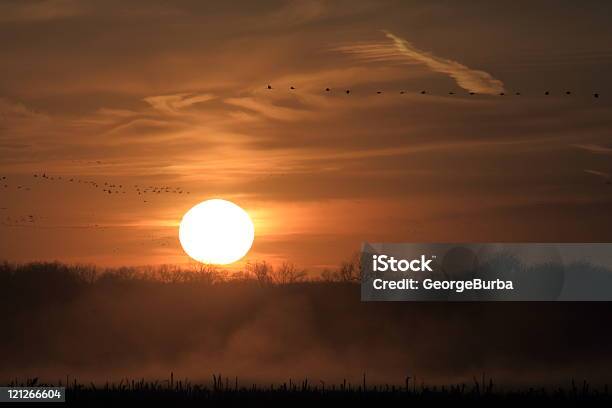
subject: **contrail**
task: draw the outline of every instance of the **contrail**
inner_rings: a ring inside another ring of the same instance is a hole
[[[389,31],[382,30],[393,43],[378,43],[356,44],[335,48],[335,50],[359,56],[371,61],[385,61],[421,63],[433,71],[447,75],[454,79],[459,87],[472,92],[487,94],[498,94],[504,91],[503,83],[485,71],[472,69],[456,61],[437,56],[429,52],[421,50],[408,41],[395,35]]]
[[[600,171],[595,170],[585,169],[584,172],[590,174],[600,177],[602,177],[606,179],[610,179],[611,177],[612,176],[608,173]]]
[[[392,40],[398,52],[408,57],[423,63],[433,71],[446,74],[453,78],[461,88],[474,92],[492,94],[498,93],[504,90],[503,83],[493,77],[488,73],[480,70],[474,70],[458,62],[444,58],[438,57],[428,52],[422,51],[415,47],[409,42],[389,32],[385,32],[385,35]]]
[[[607,155],[612,154],[612,148],[594,144],[574,144],[570,146],[577,148],[588,151],[595,154],[605,154]]]

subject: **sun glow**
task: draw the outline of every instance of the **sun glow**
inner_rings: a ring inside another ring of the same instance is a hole
[[[184,250],[189,256],[200,262],[211,264],[229,264],[237,261],[244,257],[251,247],[254,239],[254,226],[248,214],[243,209],[232,202],[220,199],[212,199],[200,203],[193,207],[184,215],[179,227],[179,239]]]

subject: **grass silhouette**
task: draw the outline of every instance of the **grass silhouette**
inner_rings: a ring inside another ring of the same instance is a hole
[[[474,377],[472,385],[463,383],[437,386],[416,385],[416,378],[406,377],[403,385],[387,384],[367,385],[365,373],[360,384],[353,384],[345,380],[338,384],[327,384],[322,381],[314,383],[307,378],[297,382],[291,379],[286,382],[264,386],[253,384],[242,384],[238,377],[224,377],[220,374],[212,375],[212,382],[205,384],[193,383],[187,379],[175,379],[172,372],[167,380],[159,381],[148,381],[125,378],[116,383],[86,384],[79,383],[77,379],[67,379],[54,384],[40,384],[36,378],[23,381],[13,380],[7,386],[53,386],[66,387],[66,401],[70,403],[104,404],[120,402],[184,403],[242,404],[255,402],[305,404],[324,402],[339,403],[440,403],[449,402],[461,404],[506,404],[527,402],[560,403],[608,403],[612,400],[607,385],[600,389],[594,389],[585,381],[579,386],[572,379],[570,388],[534,388],[504,390],[496,386],[493,380],[482,375],[481,380]]]

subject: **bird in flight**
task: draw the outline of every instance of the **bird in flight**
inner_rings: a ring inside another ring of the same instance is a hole
[[[326,88],[325,91],[328,92],[330,91],[330,88]]]
[[[293,90],[296,88],[293,86],[291,86],[290,89]]]
[[[350,94],[350,90],[347,89],[346,92],[346,94]]]
[[[267,89],[270,90],[272,89],[272,86],[271,85],[267,85]]]

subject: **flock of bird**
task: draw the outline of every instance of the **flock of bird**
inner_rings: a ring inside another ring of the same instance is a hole
[[[2,187],[5,189],[7,189],[11,186],[8,184],[7,177],[5,176],[1,177],[0,178],[0,182],[2,182]],[[18,185],[14,187],[19,190],[30,191],[30,187],[29,187],[22,185]]]
[[[573,95],[573,91],[566,90],[562,94],[568,96]],[[350,89],[345,89],[340,91],[348,95],[353,91]],[[426,90],[421,90],[419,93],[423,95],[433,94]],[[542,95],[548,96],[554,94],[550,91],[544,91]],[[472,96],[477,95],[477,93],[473,91],[469,91],[465,94]],[[591,94],[595,98],[599,98],[601,93],[595,92]],[[510,95],[513,93],[499,92],[498,95],[501,96]],[[269,83],[266,88],[267,90],[271,90],[275,89]],[[323,89],[326,92],[332,92],[332,88],[327,87]],[[458,93],[454,91],[449,91],[447,95],[454,95]],[[521,96],[523,94],[520,92],[514,92],[513,95],[517,96]],[[289,89],[290,91],[296,90],[296,86],[290,86]],[[396,92],[400,94],[404,94],[408,91],[401,90]],[[377,90],[375,94],[381,94],[385,91],[381,90]]]
[[[14,216],[15,217],[5,216],[0,218],[0,226],[9,227],[43,228],[82,229],[91,229],[103,231],[109,230],[109,227],[102,226],[98,224],[70,226],[57,226],[41,225],[40,222],[42,221],[41,217],[28,214],[30,215]],[[165,248],[172,246],[175,243],[174,236],[155,236],[151,234],[150,236],[145,236],[139,243],[140,246],[151,246]],[[112,247],[112,253],[119,253],[121,249],[118,247]],[[7,210],[7,208],[3,207],[0,210]]]
[[[106,182],[101,182],[73,177],[61,176],[52,176],[45,173],[35,173],[32,178],[46,181],[55,182],[62,182],[79,184],[91,187],[99,190],[106,195],[122,194],[133,193],[142,197],[142,202],[149,203],[148,197],[161,194],[190,194],[190,192],[184,190],[180,187],[145,185],[141,185],[135,184],[130,186],[116,183]],[[38,218],[33,215],[27,215],[15,217],[4,217],[1,224],[10,226],[29,225],[35,224]],[[2,176],[0,179],[0,187],[7,189],[12,187],[9,183],[7,176]],[[14,186],[17,190],[30,191],[32,187],[24,184],[19,184]],[[502,96],[508,95],[521,96],[521,92],[508,93],[501,92],[497,95]],[[572,91],[566,90],[561,93],[561,95],[570,96],[575,94]],[[347,95],[351,95],[352,89],[344,89],[340,91]],[[591,94],[593,98],[600,98],[600,92],[595,92]],[[427,95],[431,93],[426,90],[422,90],[418,93],[422,95]],[[469,91],[464,94],[471,96],[477,95],[477,92]],[[553,95],[552,91],[544,91],[542,95],[547,96]],[[331,88],[327,87],[323,91],[329,94],[333,92]],[[454,91],[449,91],[447,95],[452,96],[458,93]],[[290,86],[288,90],[292,91],[296,90],[296,86]],[[273,90],[272,85],[268,84],[266,90]],[[401,90],[396,92],[400,94],[404,94],[408,91]],[[90,161],[91,163],[100,164],[103,162],[99,161]],[[384,90],[377,90],[376,94],[382,94]],[[611,180],[607,179],[605,184],[612,184]],[[1,207],[0,210],[9,210],[5,207]],[[96,223],[95,228],[100,228]]]
[[[190,194],[190,192],[184,190],[180,187],[145,185],[141,185],[135,184],[131,186],[121,184],[106,182],[102,182],[72,177],[54,176],[48,175],[45,173],[38,173],[33,175],[33,177],[39,179],[47,181],[63,182],[80,184],[89,186],[100,190],[104,193],[109,195],[116,194],[125,194],[129,192],[132,192],[140,196],[143,196],[147,194]],[[143,199],[143,203],[148,201]]]
[[[69,183],[78,184],[100,190],[104,195],[133,194],[141,197],[144,203],[149,203],[150,197],[162,194],[167,194],[188,195],[191,191],[187,191],[180,187],[148,185],[127,185],[109,182],[102,182],[74,177],[49,175],[46,173],[36,173],[31,176],[40,182]],[[15,217],[3,217],[0,225],[9,226],[25,226],[34,224],[39,219],[33,215],[27,215]],[[23,191],[30,191],[36,186],[30,183],[26,184],[11,184],[8,176],[0,176],[0,188],[7,190],[12,188]],[[1,206],[0,211],[5,211],[9,209]],[[99,228],[97,224],[91,228]]]
[[[32,225],[38,221],[38,218],[33,215],[29,214],[30,215],[24,215],[15,217],[7,216],[3,217],[1,222],[0,220],[0,225],[7,226],[21,226]],[[2,208],[2,210],[6,210],[6,208]]]
[[[148,185],[127,185],[109,182],[102,182],[74,177],[55,175],[50,175],[46,173],[36,173],[31,176],[39,182],[68,183],[78,184],[100,190],[105,195],[134,193],[139,196],[166,194],[191,194],[187,191],[180,187]],[[32,214],[14,216],[6,215],[0,217],[0,226],[11,227],[52,228],[59,228],[55,226],[45,225],[43,218]],[[0,176],[0,186],[4,189],[13,188],[24,191],[29,191],[34,188],[37,184],[28,183],[28,185],[22,184],[11,184],[8,176]],[[167,237],[159,237],[151,236],[144,238],[157,246],[164,247],[171,245],[171,240]],[[95,223],[73,226],[61,226],[60,228],[71,228],[104,230],[109,229],[102,225]],[[0,207],[0,211],[4,212],[10,209],[6,207]],[[113,252],[119,251],[116,247]],[[149,202],[146,198],[143,202]],[[142,245],[146,245],[143,240]]]

